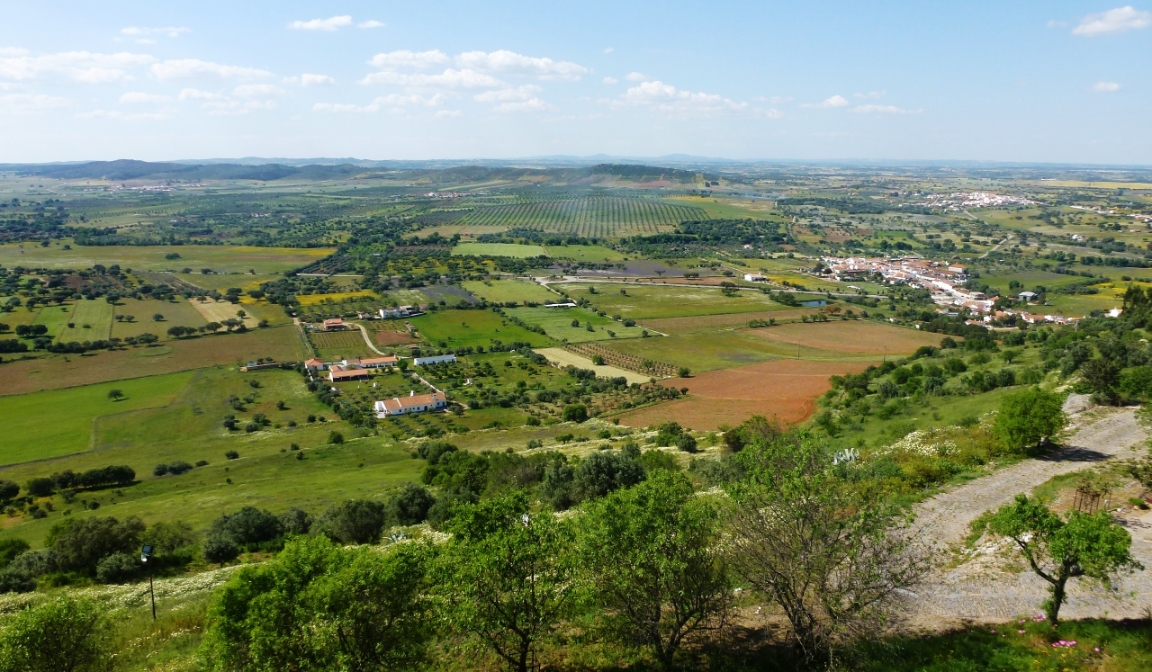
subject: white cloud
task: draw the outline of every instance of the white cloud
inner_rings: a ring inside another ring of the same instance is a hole
[[[145,27],[145,25],[129,25],[129,27],[120,29],[120,35],[131,38],[139,44],[156,44],[156,40],[152,39],[153,36],[168,37],[179,37],[186,32],[192,32],[188,29],[183,27],[176,27],[176,25],[153,25],[153,27]],[[120,42],[120,37],[115,39]]]
[[[178,100],[219,100],[224,98],[223,94],[200,90],[192,88],[186,88],[181,90],[178,96]]]
[[[493,109],[502,112],[527,112],[554,109],[554,107],[536,96],[543,89],[533,85],[526,85],[521,87],[489,91],[474,96],[474,101],[486,103],[501,103]]]
[[[1101,93],[1111,93],[1119,91],[1122,87],[1122,85],[1116,82],[1097,82],[1092,88],[1093,91]]]
[[[274,85],[268,84],[249,84],[247,85],[239,85],[233,89],[232,95],[249,98],[283,95],[284,90]]]
[[[678,115],[710,115],[734,112],[747,111],[751,107],[745,102],[737,102],[715,94],[685,91],[659,81],[649,81],[629,88],[623,97],[623,104],[651,106],[663,112]]]
[[[301,20],[294,21],[288,24],[288,29],[332,32],[337,30],[342,27],[347,27],[353,25],[352,17],[348,15],[332,16],[326,19],[314,19],[305,21]]]
[[[638,72],[629,72],[625,77],[626,80],[634,82],[641,82],[645,81],[649,79],[646,75]]]
[[[618,83],[618,79],[611,77],[606,77],[603,79],[603,83],[609,85],[614,85]]]
[[[0,96],[0,113],[18,115],[30,114],[67,107],[72,103],[69,99],[41,94],[10,94]]]
[[[377,54],[367,63],[382,70],[406,69],[419,69],[449,64],[451,60],[448,55],[438,50],[432,50],[420,52],[415,52],[407,50],[400,50],[391,52]]]
[[[1073,30],[1073,34],[1091,37],[1126,32],[1132,30],[1143,29],[1152,26],[1152,12],[1137,10],[1130,6],[1126,6],[1099,13],[1086,15]]]
[[[152,65],[151,72],[157,79],[164,80],[187,78],[208,75],[222,78],[239,79],[250,79],[270,76],[272,73],[259,69],[226,65],[195,59],[166,60]]]
[[[320,74],[305,73],[299,76],[295,76],[287,77],[282,80],[285,84],[299,85],[304,87],[332,85],[336,83],[335,79],[329,76]]]
[[[119,102],[123,103],[138,104],[150,104],[170,102],[172,99],[168,96],[156,94],[151,94],[143,92],[126,92],[119,97]]]
[[[545,57],[528,57],[505,49],[492,52],[474,51],[462,53],[456,57],[456,64],[464,68],[485,71],[514,73],[535,76],[541,79],[559,79],[571,81],[577,81],[591,70],[572,62],[558,61]]]
[[[61,77],[84,83],[117,83],[132,80],[126,69],[148,64],[155,60],[151,55],[124,52],[109,54],[78,51],[32,56],[26,50],[10,49],[0,53],[0,79],[27,80],[48,77]]]
[[[867,104],[858,106],[852,112],[867,114],[918,114],[923,110],[908,110],[896,106],[886,105]]]
[[[434,116],[438,118],[451,118],[460,117],[463,113],[459,110],[441,110],[436,112]]]
[[[609,54],[614,52],[614,47],[607,47],[603,49],[603,53],[605,54]]]
[[[357,24],[357,27],[363,29],[372,29],[385,27],[387,25],[385,23],[377,20],[367,20]]]
[[[854,97],[864,99],[878,99],[883,97],[886,95],[886,91],[871,91],[866,93],[858,93],[854,94]]]
[[[448,98],[443,94],[438,93],[431,96],[425,96],[417,94],[393,94],[378,97],[369,104],[362,106],[350,104],[316,103],[313,107],[313,111],[324,112],[347,113],[374,113],[386,109],[392,109],[398,111],[408,107],[437,107],[445,103]]]
[[[449,68],[438,74],[431,75],[419,74],[405,74],[388,70],[370,74],[361,80],[361,84],[379,84],[418,87],[471,88],[488,88],[502,86],[503,82],[489,75],[468,69],[458,70]]]
[[[833,95],[820,103],[813,105],[805,105],[805,107],[812,107],[828,109],[845,107],[850,104],[848,100],[840,95]]]
[[[86,112],[75,115],[80,118],[100,118],[127,121],[152,121],[170,118],[170,114],[159,112],[137,113],[126,113],[116,110],[106,110],[99,109]]]

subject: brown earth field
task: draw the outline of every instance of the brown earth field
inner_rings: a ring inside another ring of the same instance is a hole
[[[858,354],[882,354],[886,352],[891,355],[911,354],[924,345],[939,346],[944,335],[867,321],[846,321],[837,320],[820,323],[796,323],[750,330],[758,336],[769,340],[812,348]]]
[[[301,361],[303,357],[301,344],[295,333],[295,327],[289,326],[263,328],[244,333],[222,334],[183,340],[162,340],[155,346],[113,351],[99,351],[89,357],[53,355],[37,359],[0,363],[0,395],[15,394],[62,388],[218,366],[237,365],[265,356],[284,362]]]
[[[374,333],[374,339],[377,345],[391,346],[392,345],[400,345],[414,343],[415,339],[407,333],[392,331],[379,331]]]
[[[830,388],[830,376],[861,372],[868,366],[868,362],[844,362],[780,359],[744,367],[705,372],[688,379],[671,379],[659,383],[667,387],[688,387],[689,393],[687,397],[626,413],[620,416],[620,423],[635,427],[646,427],[674,420],[687,428],[700,431],[718,430],[722,425],[735,426],[754,415],[773,416],[788,424],[800,423],[816,412],[816,399]]]
[[[662,333],[688,333],[708,331],[715,331],[719,329],[737,327],[745,327],[749,321],[775,319],[780,323],[800,319],[802,315],[819,313],[819,308],[802,308],[800,309],[785,309],[756,312],[686,317],[645,319],[639,321],[642,326]]]

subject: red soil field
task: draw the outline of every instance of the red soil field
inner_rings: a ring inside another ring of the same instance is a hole
[[[755,329],[753,333],[766,339],[823,350],[859,354],[882,354],[886,351],[889,355],[910,354],[923,345],[939,346],[944,335],[867,321],[848,321],[834,320],[829,322],[813,323],[795,323],[774,327]]]
[[[374,333],[374,338],[377,344],[386,346],[408,344],[416,341],[408,333],[389,331],[380,331]]]
[[[745,327],[749,321],[775,319],[780,322],[800,319],[802,315],[820,312],[815,308],[802,308],[740,313],[699,316],[643,319],[639,320],[642,326],[664,333],[688,333],[704,331],[713,331],[726,327]]]
[[[673,421],[694,430],[707,431],[719,429],[721,425],[735,426],[754,415],[775,416],[787,424],[801,423],[815,412],[817,398],[831,387],[829,376],[862,371],[869,363],[792,360],[775,360],[750,366],[702,373],[689,379],[674,379],[661,382],[665,387],[689,387],[688,397],[629,412],[621,416],[621,423],[635,427],[642,427]]]

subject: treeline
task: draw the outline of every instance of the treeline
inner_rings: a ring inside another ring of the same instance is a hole
[[[751,245],[763,250],[777,250],[779,246],[790,242],[788,235],[782,231],[781,224],[772,221],[748,219],[688,220],[681,223],[675,232],[623,238],[622,244],[630,250],[650,256],[683,257],[698,251],[704,247],[722,247],[733,248]]]

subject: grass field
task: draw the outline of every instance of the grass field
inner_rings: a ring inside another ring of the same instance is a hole
[[[342,421],[306,423],[307,413],[332,416],[331,410],[319,403],[307,390],[301,375],[286,371],[263,371],[247,375],[218,368],[159,378],[181,380],[170,403],[102,417],[95,424],[97,450],[41,462],[0,469],[0,476],[21,482],[65,469],[81,470],[112,464],[127,464],[137,472],[139,483],[130,487],[80,495],[103,505],[92,513],[56,498],[54,510],[47,519],[4,518],[0,523],[2,537],[22,537],[39,546],[51,525],[62,519],[64,509],[77,518],[91,515],[140,516],[147,522],[181,519],[202,530],[217,516],[250,504],[280,512],[294,505],[318,514],[329,504],[353,497],[382,498],[394,487],[416,478],[423,463],[379,438],[358,439]],[[253,432],[229,432],[220,425],[225,414],[248,418],[260,411],[282,427]],[[152,477],[154,465],[179,459],[193,463],[206,459],[210,464],[180,476]],[[227,404],[230,395],[257,397],[241,414]],[[341,446],[325,446],[330,430],[342,431],[349,440]],[[296,460],[296,452],[286,451],[291,442],[301,445],[306,459]],[[76,389],[79,395],[102,391],[107,385]],[[241,459],[225,460],[226,450],[237,450]],[[293,429],[282,424],[291,418],[299,424]],[[262,386],[254,391],[247,381],[258,380]],[[277,410],[276,401],[286,401],[286,410]],[[116,383],[132,397],[130,385]]]
[[[549,303],[561,300],[560,296],[536,283],[522,280],[490,280],[488,281],[468,281],[461,283],[462,287],[470,293],[491,302],[504,303],[511,302],[522,303],[526,302]]]
[[[942,335],[863,320],[851,320],[816,323],[795,323],[774,327],[749,330],[757,336],[778,343],[852,355],[873,354],[905,355],[914,353],[921,346],[939,346]]]
[[[513,204],[479,207],[453,223],[460,225],[479,226],[494,225],[533,228],[549,232],[566,233],[587,237],[611,238],[623,235],[654,233],[670,229],[683,221],[707,219],[708,214],[698,206],[643,197],[593,196],[560,197],[534,200],[525,199]]]
[[[307,336],[319,354],[320,358],[326,361],[334,361],[349,358],[367,357],[378,356],[365,342],[359,328],[341,332],[310,332]]]
[[[626,327],[621,323],[581,308],[517,308],[504,310],[509,314],[523,320],[528,324],[542,327],[552,339],[574,343],[592,341],[609,340],[613,338],[640,338],[642,330],[640,326]],[[581,326],[575,327],[571,325],[574,320],[580,321]],[[594,331],[588,331],[586,325],[592,324]],[[612,331],[616,336],[610,335],[607,331]]]
[[[625,413],[620,418],[623,424],[642,427],[673,421],[695,430],[710,431],[719,429],[722,425],[735,426],[754,415],[778,418],[789,425],[801,422],[816,412],[816,399],[831,387],[829,376],[860,372],[868,365],[863,362],[823,362],[799,360],[776,360],[745,367],[707,372],[691,378],[666,380],[659,384],[676,388],[688,387],[688,397]]]
[[[774,319],[781,323],[801,319],[802,315],[818,313],[819,308],[791,308],[781,305],[772,310],[759,312],[670,318],[652,318],[642,320],[641,324],[649,329],[670,335],[744,328],[751,320],[765,320]]]
[[[491,256],[525,258],[548,256],[546,250],[541,246],[504,243],[486,243],[464,242],[456,245],[452,251],[452,256]]]
[[[575,298],[586,298],[598,309],[612,315],[619,314],[626,318],[640,319],[764,311],[781,306],[762,293],[746,291],[731,297],[724,296],[720,289],[659,285],[588,283],[562,283],[553,286]],[[589,287],[596,288],[596,294],[589,294]],[[622,296],[621,290],[628,293]]]
[[[232,366],[264,357],[272,357],[277,361],[302,361],[305,357],[294,327],[282,326],[257,329],[246,333],[223,334],[183,340],[163,340],[156,347],[136,348],[114,351],[103,351],[84,356],[47,355],[39,358],[5,363],[0,371],[0,395],[16,394],[84,385],[218,366]]]
[[[555,258],[597,262],[625,260],[626,255],[613,249],[597,245],[565,245],[563,246],[550,246],[546,248],[548,255]]]
[[[300,295],[296,298],[301,306],[311,306],[324,303],[339,303],[346,300],[354,299],[377,298],[377,294],[369,290],[358,290],[345,292],[322,294]]]
[[[88,450],[93,442],[92,432],[99,418],[148,408],[168,405],[190,378],[190,372],[151,377],[29,394],[0,397],[0,416],[6,418],[4,435],[0,439],[0,466],[61,456]],[[126,397],[119,401],[110,400],[107,395],[113,389],[120,389]]]
[[[561,348],[542,348],[535,351],[544,356],[551,362],[561,367],[572,366],[583,369],[596,371],[597,376],[610,378],[625,377],[629,382],[640,383],[649,383],[650,377],[634,372],[612,366],[594,364],[592,360]]]
[[[57,338],[59,342],[90,341],[108,339],[111,335],[114,311],[114,306],[103,299],[81,300],[73,304],[68,322],[73,325],[60,332]]]
[[[32,324],[43,325],[48,328],[48,335],[55,337],[69,330],[66,324],[73,320],[75,305],[64,304],[57,306],[41,306],[35,311],[29,312],[21,308],[5,315],[2,321],[14,327],[20,324]],[[25,321],[9,319],[12,317],[25,317]]]
[[[152,299],[138,300],[131,298],[123,298],[114,308],[115,316],[131,316],[133,321],[112,321],[112,336],[121,338],[147,333],[163,336],[169,327],[174,326],[201,327],[207,322],[204,318],[189,302],[179,298],[172,302]],[[157,322],[153,318],[157,313],[164,317],[163,321]]]
[[[114,264],[135,270],[176,270],[186,267],[198,272],[201,268],[209,268],[218,273],[241,272],[255,270],[257,274],[274,274],[300,267],[327,256],[334,251],[330,248],[287,248],[191,245],[177,246],[80,246],[73,244],[70,250],[55,246],[45,248],[28,243],[0,244],[0,265],[7,267],[15,266],[78,269],[90,268],[96,264],[108,266]],[[172,260],[166,259],[167,254],[179,254],[180,258]],[[197,285],[198,275],[188,276],[189,281]]]
[[[439,347],[453,348],[482,346],[487,348],[496,340],[506,343],[521,341],[530,343],[534,347],[546,347],[553,344],[552,339],[529,331],[507,321],[496,313],[486,310],[447,310],[413,318],[409,321],[418,329],[421,336]]]
[[[203,321],[221,323],[225,320],[232,319],[241,319],[246,327],[250,329],[256,328],[259,320],[243,305],[234,304],[228,301],[217,301],[210,299],[191,298],[187,301],[191,307],[200,314]],[[246,315],[242,318],[239,314],[241,310]]]

